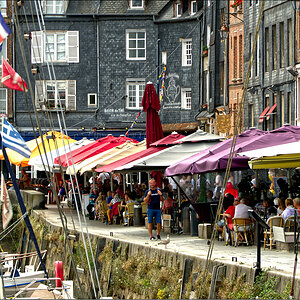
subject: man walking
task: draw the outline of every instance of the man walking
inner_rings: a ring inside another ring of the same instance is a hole
[[[160,240],[161,222],[161,218],[160,201],[162,201],[162,193],[160,189],[156,187],[156,183],[155,179],[150,179],[149,182],[150,189],[148,189],[145,193],[144,202],[148,204],[147,214],[148,216],[148,231],[150,236],[150,240],[155,240],[155,236],[154,238],[152,234],[153,224],[153,218],[154,216],[157,224],[157,240]]]

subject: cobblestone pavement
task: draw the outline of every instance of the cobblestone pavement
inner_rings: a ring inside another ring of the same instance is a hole
[[[89,234],[110,237],[116,239],[134,243],[151,247],[165,248],[164,244],[159,246],[157,241],[150,241],[146,227],[141,227],[113,225],[105,225],[99,221],[86,219],[86,224],[81,216],[84,232],[87,224]],[[223,241],[216,241],[213,249],[212,259],[229,264],[240,264],[252,268],[256,261],[256,246],[240,246],[236,247],[230,246],[226,246]],[[207,240],[188,235],[184,235],[170,234],[170,242],[167,246],[166,251],[184,253],[189,255],[201,257],[205,259],[209,248]],[[271,250],[262,248],[261,252],[262,268],[269,268],[278,273],[292,276],[295,256],[293,252],[281,251],[275,249]],[[48,206],[48,210],[37,210],[34,212],[46,218],[48,222],[58,226],[62,226],[60,220],[56,206]],[[68,228],[73,230],[72,219],[73,218],[76,230],[80,231],[80,227],[76,211],[68,208],[63,209],[68,221]],[[296,276],[300,279],[300,268],[298,263]],[[166,234],[162,233],[160,238],[165,239]],[[236,257],[237,262],[232,261],[232,257]],[[153,233],[156,234],[155,230]]]

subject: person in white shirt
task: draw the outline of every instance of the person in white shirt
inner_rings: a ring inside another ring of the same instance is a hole
[[[248,208],[249,209],[251,209],[251,207],[247,206],[246,203],[247,203],[246,199],[242,198],[240,201],[240,203],[235,207],[235,211],[234,218],[249,218]]]
[[[103,185],[106,179],[110,179],[110,174],[105,172],[101,173],[100,173],[99,177],[102,183]]]
[[[221,175],[217,172],[216,171],[216,176],[214,185],[215,187],[213,194],[213,199],[217,199],[217,194],[222,191],[221,190],[223,185],[223,179]]]

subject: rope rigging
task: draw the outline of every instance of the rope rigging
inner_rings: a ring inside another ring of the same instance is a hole
[[[230,171],[236,143],[238,134],[241,129],[242,125],[242,121],[244,105],[245,100],[253,62],[256,52],[257,42],[263,14],[265,4],[265,0],[262,0],[261,3],[259,15],[257,23],[254,42],[249,61],[248,68],[244,83],[242,96],[237,115],[237,120],[234,127],[234,134],[233,134],[231,147],[226,169],[222,188],[222,192],[221,196],[217,210],[216,217],[214,223],[213,230],[211,238],[208,252],[204,269],[203,276],[199,291],[199,298],[201,299],[203,296],[203,291],[205,283],[207,278],[208,272],[209,267],[211,263],[211,258],[217,234],[217,225],[220,219],[221,214],[223,209],[224,193],[230,175]]]
[[[26,60],[24,53],[24,50],[20,36],[20,26],[18,18],[18,13],[16,10],[16,16],[17,22],[16,26],[17,30],[17,35],[20,46],[21,52],[25,67],[28,80],[30,87],[30,93],[31,93],[34,110],[35,115],[39,131],[41,137],[42,135],[41,128],[36,109],[34,104],[34,97],[31,86],[30,81]],[[63,213],[61,210],[57,196],[55,188],[57,182],[53,182],[52,178],[49,178],[49,174],[46,173],[48,179],[51,184],[52,191],[55,197],[56,202],[60,216],[63,226],[66,237],[67,237],[68,231],[64,224],[63,217]],[[34,133],[36,139],[35,129],[32,120],[27,97],[26,93],[25,95],[26,101],[28,110],[30,115],[31,123]],[[93,288],[96,298],[96,292],[93,281],[93,276],[89,267],[90,271]],[[53,126],[53,121],[51,116],[49,116],[49,112],[47,112],[48,116],[47,116],[50,121],[49,123]],[[46,157],[48,170],[50,174],[51,172],[49,162],[46,155]],[[73,267],[74,266],[77,277],[78,277],[75,264],[72,258]],[[46,149],[43,139],[42,145],[46,154]],[[71,179],[73,193],[75,193],[73,182]],[[56,150],[57,152],[57,145],[56,140],[54,140]],[[42,163],[46,171],[46,166],[43,160]],[[98,282],[99,282],[97,274],[96,269],[95,271],[96,277]],[[28,24],[27,17],[26,18],[26,22],[27,28],[29,28]],[[88,258],[87,250],[85,244],[85,251]],[[61,133],[63,134],[63,131],[60,124]],[[41,154],[40,148],[38,146],[39,154]],[[99,290],[101,295],[100,283],[99,285]],[[93,253],[92,250],[91,250],[92,256],[94,261]],[[78,182],[76,178],[76,183],[78,187]],[[82,234],[83,234],[82,225],[81,227]],[[82,241],[86,242],[85,241],[84,236]],[[87,230],[88,238],[90,237]],[[77,213],[78,211],[78,207],[76,207]],[[34,23],[34,16],[33,18],[33,25]],[[90,250],[92,248],[90,243]],[[72,254],[71,249],[69,249],[71,253]],[[27,16],[25,12],[24,15]],[[78,216],[80,220],[80,216],[78,215]],[[89,262],[89,259],[86,260]],[[49,67],[48,70],[50,72]],[[51,72],[50,77],[51,79]],[[56,84],[57,87],[57,81]],[[80,287],[80,281],[79,284]],[[31,6],[31,1],[30,4]],[[31,8],[32,10],[32,5]],[[37,6],[36,9],[37,11]],[[65,185],[65,180],[64,183]]]

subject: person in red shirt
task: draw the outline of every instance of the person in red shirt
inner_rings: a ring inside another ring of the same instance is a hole
[[[235,199],[238,198],[238,193],[237,189],[234,188],[232,183],[230,182],[228,182],[226,186],[226,189],[224,194],[226,195],[228,193],[232,194],[232,195]]]
[[[173,197],[173,192],[170,192],[170,190],[167,194],[167,200],[166,198],[163,204],[162,210],[164,214],[172,214],[173,206],[174,206]]]

